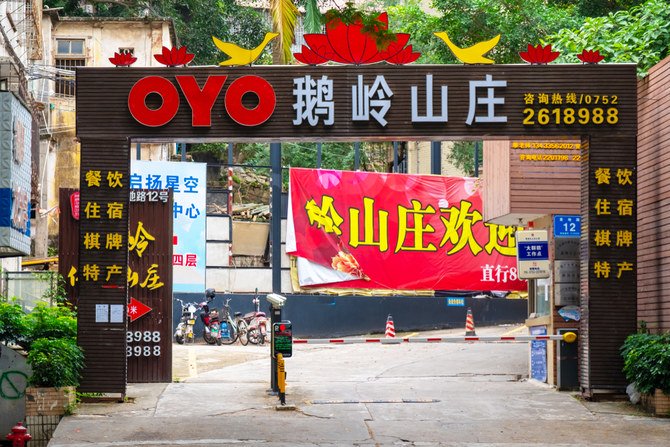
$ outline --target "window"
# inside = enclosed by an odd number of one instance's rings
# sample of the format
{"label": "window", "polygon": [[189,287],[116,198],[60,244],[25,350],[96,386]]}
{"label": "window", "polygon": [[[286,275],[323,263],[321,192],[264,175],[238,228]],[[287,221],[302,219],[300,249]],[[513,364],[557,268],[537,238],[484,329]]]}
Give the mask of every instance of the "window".
{"label": "window", "polygon": [[56,68],[59,69],[55,89],[56,94],[67,96],[73,96],[76,94],[75,87],[75,79],[74,72],[75,68],[85,66],[84,39],[57,39],[57,53],[55,61]]}
{"label": "window", "polygon": [[82,57],[84,56],[84,39],[57,39],[57,55],[78,55]]}
{"label": "window", "polygon": [[550,315],[550,306],[551,278],[547,279],[539,279],[532,282],[536,283],[534,288],[535,292],[534,307],[535,317]]}

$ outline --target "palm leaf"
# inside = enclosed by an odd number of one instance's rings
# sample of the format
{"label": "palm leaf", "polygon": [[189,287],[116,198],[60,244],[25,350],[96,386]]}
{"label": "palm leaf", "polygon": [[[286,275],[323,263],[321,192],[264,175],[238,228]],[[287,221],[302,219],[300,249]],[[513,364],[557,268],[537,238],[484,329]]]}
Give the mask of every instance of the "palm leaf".
{"label": "palm leaf", "polygon": [[303,23],[304,28],[306,33],[322,33],[322,20],[321,22],[322,15],[319,9],[317,4],[317,0],[306,0],[305,5],[305,17]]}
{"label": "palm leaf", "polygon": [[291,45],[294,39],[296,25],[299,12],[292,0],[270,0],[270,7],[272,15],[274,31],[280,34],[280,51],[282,62],[284,64],[292,58]]}

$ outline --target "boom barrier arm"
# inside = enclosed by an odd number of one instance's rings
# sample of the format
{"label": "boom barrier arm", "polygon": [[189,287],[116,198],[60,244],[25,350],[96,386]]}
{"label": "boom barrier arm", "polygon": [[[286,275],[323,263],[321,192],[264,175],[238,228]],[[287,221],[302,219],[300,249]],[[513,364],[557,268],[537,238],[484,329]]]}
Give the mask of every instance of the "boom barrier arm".
{"label": "boom barrier arm", "polygon": [[345,344],[368,343],[391,344],[414,343],[439,343],[444,342],[448,343],[469,342],[501,342],[524,341],[532,341],[539,340],[546,341],[550,340],[555,341],[564,341],[568,343],[572,343],[576,341],[577,335],[572,332],[567,332],[561,335],[532,335],[510,336],[456,336],[434,337],[415,337],[393,338],[347,338],[325,339],[293,339],[293,344]]}

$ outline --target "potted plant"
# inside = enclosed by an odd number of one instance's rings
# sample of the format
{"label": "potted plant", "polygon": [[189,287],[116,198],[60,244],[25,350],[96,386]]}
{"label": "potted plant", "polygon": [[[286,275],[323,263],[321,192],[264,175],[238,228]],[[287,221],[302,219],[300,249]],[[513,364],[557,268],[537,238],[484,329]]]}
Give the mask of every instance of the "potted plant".
{"label": "potted plant", "polygon": [[642,394],[642,405],[657,415],[670,416],[670,333],[660,334],[652,334],[641,332],[627,337],[621,349],[624,362],[623,372],[627,380],[635,385],[636,389]]}

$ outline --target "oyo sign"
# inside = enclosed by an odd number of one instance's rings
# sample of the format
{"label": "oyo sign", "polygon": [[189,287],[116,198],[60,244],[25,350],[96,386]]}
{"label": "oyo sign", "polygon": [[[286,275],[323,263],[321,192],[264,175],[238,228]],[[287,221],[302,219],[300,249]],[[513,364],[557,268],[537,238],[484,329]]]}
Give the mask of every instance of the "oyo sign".
{"label": "oyo sign", "polygon": [[[128,96],[128,107],[132,116],[141,124],[148,127],[158,127],[166,125],[177,115],[180,107],[180,99],[179,90],[183,93],[191,110],[192,127],[210,127],[212,109],[221,92],[228,77],[224,75],[210,75],[201,89],[193,75],[175,76],[179,89],[169,80],[159,76],[148,76],[141,79],[134,84]],[[247,75],[237,79],[230,84],[225,91],[224,98],[225,109],[231,119],[243,126],[257,126],[268,120],[273,113],[276,105],[275,91],[268,81],[256,75]],[[156,108],[147,107],[146,100],[151,93],[160,96],[161,104]],[[257,101],[256,107],[248,108],[243,103],[243,97],[248,94],[256,95]]]}

